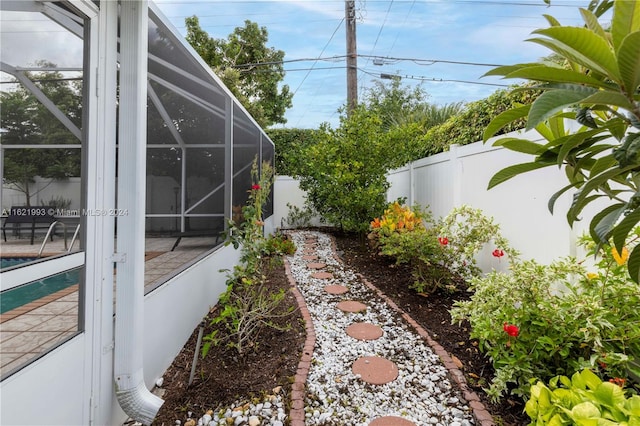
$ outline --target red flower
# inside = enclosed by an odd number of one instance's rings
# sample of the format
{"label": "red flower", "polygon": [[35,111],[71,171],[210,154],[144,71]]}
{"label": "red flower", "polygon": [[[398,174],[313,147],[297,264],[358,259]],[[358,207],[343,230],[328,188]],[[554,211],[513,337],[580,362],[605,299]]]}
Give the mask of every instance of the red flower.
{"label": "red flower", "polygon": [[441,245],[444,246],[448,245],[449,241],[447,237],[439,237],[438,240]]}
{"label": "red flower", "polygon": [[495,249],[492,253],[493,256],[499,258],[505,255],[503,250]]}
{"label": "red flower", "polygon": [[514,337],[518,337],[519,333],[519,328],[515,325],[509,324],[505,322],[503,326],[503,329],[509,336]]}
{"label": "red flower", "polygon": [[254,190],[260,190],[261,188],[259,184],[255,184],[253,185],[252,185],[251,189]]}

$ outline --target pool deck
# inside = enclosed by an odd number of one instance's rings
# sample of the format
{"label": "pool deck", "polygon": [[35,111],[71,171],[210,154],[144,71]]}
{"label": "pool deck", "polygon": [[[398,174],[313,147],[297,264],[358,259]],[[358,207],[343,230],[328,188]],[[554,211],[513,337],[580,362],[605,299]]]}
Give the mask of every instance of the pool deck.
{"label": "pool deck", "polygon": [[[0,375],[4,378],[6,374],[47,352],[50,348],[71,337],[78,332],[79,319],[78,314],[78,284],[17,308],[0,315]],[[145,293],[158,286],[213,247],[216,238],[204,237],[184,239],[174,251],[170,251],[176,238],[147,238],[145,244]],[[42,237],[31,246],[28,238],[10,239],[0,244],[2,256],[36,257],[42,243]],[[57,239],[47,243],[43,256],[57,255],[65,252],[63,240]]]}

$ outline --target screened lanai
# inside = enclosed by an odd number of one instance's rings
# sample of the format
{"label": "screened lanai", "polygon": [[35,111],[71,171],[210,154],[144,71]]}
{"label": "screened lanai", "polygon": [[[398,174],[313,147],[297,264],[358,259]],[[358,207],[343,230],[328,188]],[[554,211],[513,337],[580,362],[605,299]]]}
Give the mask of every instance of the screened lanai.
{"label": "screened lanai", "polygon": [[[147,194],[146,201],[147,233],[151,235],[170,235],[179,232],[214,230],[224,228],[224,217],[230,217],[230,207],[242,205],[246,199],[246,189],[250,184],[249,169],[254,158],[265,161],[273,160],[273,144],[241,107],[231,101],[230,96],[176,36],[175,29],[170,29],[160,18],[156,9],[151,7],[149,19],[149,43],[147,121]],[[83,29],[81,20],[58,2],[3,2],[2,57],[2,89],[3,93],[2,132],[3,170],[9,170],[9,180],[3,175],[2,209],[7,212],[11,206],[40,205],[56,199],[56,191],[68,185],[68,179],[81,176],[82,122]],[[44,177],[30,171],[33,177],[51,180],[45,191],[28,194],[25,182],[16,182],[14,158],[32,150],[38,148],[41,156],[52,158],[58,170],[43,170]],[[18,127],[10,97],[17,90],[25,101],[16,108],[26,105],[38,111],[38,118]],[[60,216],[74,216],[82,207],[79,184],[76,190],[65,188]],[[57,135],[45,135],[53,127]]]}
{"label": "screened lanai", "polygon": [[[42,299],[16,301],[2,310],[3,330],[13,330],[2,338],[2,381],[87,331],[94,319],[85,299],[96,290],[113,294],[113,289],[97,290],[100,278],[110,286],[119,276],[136,276],[119,263],[131,262],[115,244],[138,226],[126,223],[136,213],[125,200],[144,197],[145,279],[137,284],[148,294],[207,256],[223,244],[222,234],[229,218],[245,204],[251,184],[251,165],[274,161],[274,147],[270,139],[151,2],[148,11],[148,60],[146,64],[146,160],[132,165],[122,151],[124,113],[121,108],[112,119],[96,113],[95,102],[111,95],[98,83],[105,73],[94,65],[102,60],[98,37],[105,38],[102,17],[105,2],[75,1],[1,1],[1,100],[0,145],[2,220],[3,226],[2,257],[14,261],[3,263],[0,299],[9,301],[11,293],[35,283],[45,288],[52,277],[61,279],[46,297],[64,290],[65,317],[59,333],[54,336],[43,321],[27,330],[10,329],[12,322],[43,309]],[[123,46],[131,42],[130,34],[117,33],[117,55],[118,85],[125,81],[120,64]],[[123,181],[126,173],[145,168],[145,185],[140,189]],[[12,216],[42,215],[53,217],[32,232],[30,218],[15,222],[7,220]],[[95,257],[94,250],[103,237],[111,238],[114,255]],[[115,176],[113,196],[101,190],[101,182],[96,170]],[[124,105],[125,91],[119,86],[113,96],[115,107]],[[99,278],[92,261],[105,263],[105,275]],[[273,213],[273,196],[269,199],[265,217]],[[114,233],[95,233],[98,225]],[[95,146],[100,137],[107,143]]]}

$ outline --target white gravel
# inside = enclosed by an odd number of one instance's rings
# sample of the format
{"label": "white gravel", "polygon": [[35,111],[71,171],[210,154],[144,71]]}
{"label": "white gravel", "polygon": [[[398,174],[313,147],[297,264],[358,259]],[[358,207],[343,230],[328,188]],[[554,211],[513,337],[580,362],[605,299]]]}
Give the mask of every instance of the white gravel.
{"label": "white gravel", "polygon": [[[360,281],[354,272],[345,267],[334,258],[330,237],[322,232],[298,231],[290,234],[299,251],[288,258],[292,273],[305,300],[314,324],[316,335],[316,345],[307,381],[306,416],[306,425],[365,426],[375,418],[392,415],[402,417],[419,425],[464,426],[475,424],[471,409],[450,382],[446,369],[439,359],[416,332],[410,327],[381,299]],[[380,356],[394,362],[399,370],[398,379],[384,385],[371,385],[364,382],[351,371],[352,363],[362,356]],[[315,271],[307,268],[303,253],[307,236],[315,236],[318,240],[316,253],[319,258],[316,262],[326,263],[327,267],[322,270],[333,273],[333,279],[315,279],[310,276]],[[354,322],[368,322],[380,326],[385,333],[381,338],[371,341],[361,341],[347,335],[345,329]],[[356,300],[364,302],[369,307],[365,313],[344,313],[335,307],[340,300]],[[343,285],[349,288],[349,292],[342,295],[330,295],[322,289],[328,284]]]}
{"label": "white gravel", "polygon": [[[290,234],[298,249],[294,255],[288,257],[292,274],[305,300],[314,324],[316,336],[316,344],[306,385],[305,426],[366,426],[374,419],[386,416],[398,416],[412,421],[417,425],[468,426],[475,424],[471,409],[450,382],[447,371],[438,358],[410,326],[378,296],[362,283],[355,274],[335,259],[330,236],[319,232],[293,230]],[[282,426],[288,422],[287,406],[279,387],[261,401],[243,402],[239,401],[230,407],[212,410],[200,417],[190,417],[182,426],[267,426]],[[381,356],[395,363],[400,371],[396,380],[383,385],[368,385],[350,370],[354,361],[363,356]],[[315,279],[310,276],[317,271],[307,268],[307,261],[303,260],[306,238],[312,236],[318,239],[316,252],[319,262],[328,265],[321,271],[332,272],[333,279]],[[367,322],[380,326],[384,333],[380,339],[369,341],[361,341],[347,335],[345,329],[354,322]],[[344,313],[335,306],[341,300],[356,300],[364,302],[369,308],[364,313]],[[346,286],[349,290],[345,295],[332,295],[325,292],[324,287],[331,284]]]}

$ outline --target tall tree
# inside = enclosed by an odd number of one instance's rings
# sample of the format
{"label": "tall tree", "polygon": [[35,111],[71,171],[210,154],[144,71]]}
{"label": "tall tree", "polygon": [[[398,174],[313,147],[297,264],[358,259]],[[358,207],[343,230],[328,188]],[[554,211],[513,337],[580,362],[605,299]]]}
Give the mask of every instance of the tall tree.
{"label": "tall tree", "polygon": [[246,20],[244,27],[238,27],[225,39],[215,39],[202,29],[196,15],[185,19],[187,31],[186,39],[197,52],[222,80],[258,123],[263,127],[286,122],[284,115],[287,108],[291,107],[292,94],[287,85],[280,85],[285,75],[282,63],[285,53],[272,47],[267,47],[268,33],[266,27],[259,27],[257,23]]}
{"label": "tall tree", "polygon": [[[29,144],[33,145],[68,144],[76,144],[80,143],[47,108],[38,101],[35,96],[21,85],[14,90],[0,92],[0,117],[2,129],[2,145]],[[31,186],[36,176],[54,179],[63,179],[80,175],[81,155],[80,150],[75,148],[35,149],[21,149],[6,149],[4,155],[3,184],[7,184],[25,194],[25,204],[30,205],[32,195]],[[48,71],[39,73],[31,73],[27,76],[35,82],[39,89],[77,126],[81,129],[82,106],[81,81],[67,81],[60,72]],[[48,63],[38,63],[44,66],[54,66]]]}

